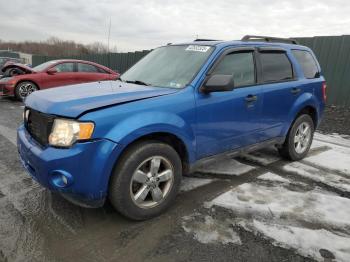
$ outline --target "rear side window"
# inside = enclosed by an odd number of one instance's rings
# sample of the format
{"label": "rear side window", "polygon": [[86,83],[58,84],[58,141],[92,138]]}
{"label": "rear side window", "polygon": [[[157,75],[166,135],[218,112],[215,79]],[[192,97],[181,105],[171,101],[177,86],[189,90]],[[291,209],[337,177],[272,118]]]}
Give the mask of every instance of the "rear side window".
{"label": "rear side window", "polygon": [[255,84],[255,67],[253,53],[251,52],[243,52],[241,53],[232,53],[225,56],[224,58],[213,71],[213,74],[218,74],[233,75],[234,83],[235,87],[247,86]]}
{"label": "rear side window", "polygon": [[317,78],[319,75],[319,71],[315,60],[311,54],[307,51],[303,50],[292,50],[293,55],[294,55],[301,67],[303,71],[305,77],[310,79],[313,78]]}
{"label": "rear side window", "polygon": [[94,66],[89,64],[80,63],[76,64],[78,65],[78,72],[82,72],[95,73],[100,73],[100,72],[97,67]]}
{"label": "rear side window", "polygon": [[282,52],[264,52],[260,53],[260,58],[262,69],[262,74],[263,82],[273,82],[284,81],[293,79],[293,72],[292,65],[287,56],[286,53]]}

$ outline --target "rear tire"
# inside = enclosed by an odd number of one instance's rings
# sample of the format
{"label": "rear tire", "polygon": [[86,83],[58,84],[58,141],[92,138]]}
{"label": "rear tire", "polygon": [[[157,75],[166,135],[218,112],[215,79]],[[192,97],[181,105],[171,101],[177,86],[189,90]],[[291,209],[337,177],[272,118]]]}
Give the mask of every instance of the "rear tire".
{"label": "rear tire", "polygon": [[20,101],[24,101],[26,97],[30,95],[32,93],[38,90],[38,86],[32,82],[28,81],[23,81],[25,82],[21,82],[16,86],[15,91],[15,98]]}
{"label": "rear tire", "polygon": [[172,205],[178,192],[182,175],[182,164],[179,156],[175,150],[169,145],[156,141],[144,141],[132,145],[122,156],[119,160],[111,178],[109,189],[109,198],[112,205],[123,215],[134,220],[145,220],[159,215]]}
{"label": "rear tire", "polygon": [[303,159],[308,153],[312,143],[314,132],[314,124],[312,118],[307,114],[299,115],[292,125],[289,131],[285,141],[281,148],[278,149],[281,156],[289,160],[295,161]]}

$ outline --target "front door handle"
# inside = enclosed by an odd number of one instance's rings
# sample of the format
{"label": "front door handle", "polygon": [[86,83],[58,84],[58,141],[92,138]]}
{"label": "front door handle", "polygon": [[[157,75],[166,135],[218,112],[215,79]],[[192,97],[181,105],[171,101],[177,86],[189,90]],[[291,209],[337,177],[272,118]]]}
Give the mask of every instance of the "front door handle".
{"label": "front door handle", "polygon": [[253,102],[257,101],[258,97],[255,95],[251,95],[251,94],[247,96],[246,96],[245,100],[247,101],[245,102]]}
{"label": "front door handle", "polygon": [[294,94],[298,94],[301,90],[302,89],[298,88],[295,87],[291,89],[291,93]]}

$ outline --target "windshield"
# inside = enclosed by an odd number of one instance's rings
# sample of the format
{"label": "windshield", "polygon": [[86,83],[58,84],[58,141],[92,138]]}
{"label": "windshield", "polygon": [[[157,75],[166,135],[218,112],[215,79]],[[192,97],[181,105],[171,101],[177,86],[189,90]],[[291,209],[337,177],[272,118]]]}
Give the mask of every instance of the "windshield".
{"label": "windshield", "polygon": [[210,55],[214,47],[195,45],[182,45],[180,46],[168,46],[157,48],[147,55],[121,76],[121,80],[124,81],[138,83],[160,87],[181,88],[185,87],[193,78]]}
{"label": "windshield", "polygon": [[56,63],[58,61],[48,61],[50,62],[46,62],[37,66],[33,68],[34,71],[39,72],[44,70],[51,65]]}

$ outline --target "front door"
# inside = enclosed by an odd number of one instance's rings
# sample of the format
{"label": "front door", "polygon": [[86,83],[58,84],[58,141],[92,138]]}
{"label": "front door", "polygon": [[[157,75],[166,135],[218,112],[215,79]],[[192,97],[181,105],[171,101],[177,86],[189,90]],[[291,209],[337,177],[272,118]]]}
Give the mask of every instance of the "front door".
{"label": "front door", "polygon": [[210,73],[210,75],[220,74],[233,75],[234,83],[234,88],[232,91],[220,92],[214,92],[207,94],[197,92],[196,96],[197,116],[196,136],[197,140],[197,159],[242,147],[259,142],[260,120],[262,101],[261,86],[256,86],[256,79],[255,56],[253,50],[246,51],[234,51],[225,55]]}
{"label": "front door", "polygon": [[40,87],[43,89],[48,88],[61,86],[75,84],[74,77],[75,72],[74,67],[74,63],[72,62],[63,62],[65,63],[60,63],[52,67],[55,68],[57,72],[53,74],[42,74]]}

